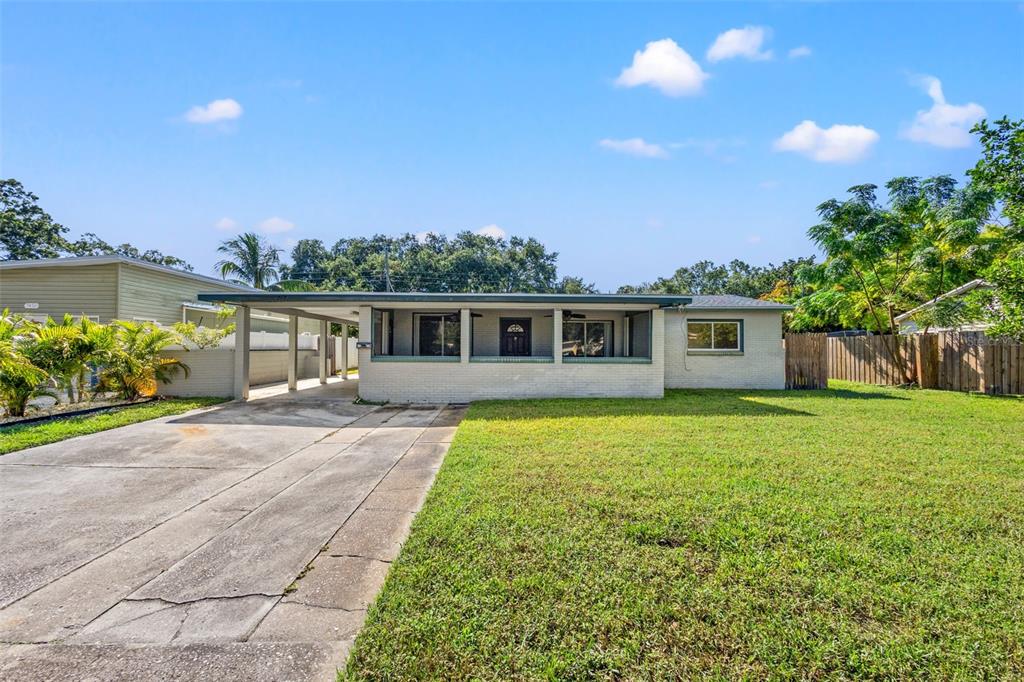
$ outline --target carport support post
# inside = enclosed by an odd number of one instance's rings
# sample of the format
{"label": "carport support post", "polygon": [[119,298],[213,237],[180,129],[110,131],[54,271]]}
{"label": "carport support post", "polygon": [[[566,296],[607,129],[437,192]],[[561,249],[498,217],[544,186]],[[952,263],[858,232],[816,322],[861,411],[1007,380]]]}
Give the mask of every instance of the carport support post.
{"label": "carport support post", "polygon": [[329,335],[329,322],[326,320],[320,320],[320,343],[319,366],[319,384],[326,384],[327,382],[329,359],[328,347]]}
{"label": "carport support post", "polygon": [[233,385],[234,397],[241,400],[247,400],[249,396],[250,319],[250,311],[249,307],[238,305],[235,311],[235,340]]}
{"label": "carport support post", "polygon": [[553,342],[552,346],[553,350],[553,360],[555,364],[563,364],[563,357],[562,353],[563,339],[562,309],[556,308],[553,312]]}
{"label": "carport support post", "polygon": [[344,324],[341,327],[341,342],[338,362],[340,363],[342,380],[347,380],[348,372],[348,348],[349,326],[350,325]]}
{"label": "carport support post", "polygon": [[460,362],[467,365],[470,361],[472,333],[472,321],[471,310],[467,308],[460,309]]}
{"label": "carport support post", "polygon": [[298,316],[294,315],[289,315],[288,322],[288,390],[293,391],[297,389],[298,367]]}

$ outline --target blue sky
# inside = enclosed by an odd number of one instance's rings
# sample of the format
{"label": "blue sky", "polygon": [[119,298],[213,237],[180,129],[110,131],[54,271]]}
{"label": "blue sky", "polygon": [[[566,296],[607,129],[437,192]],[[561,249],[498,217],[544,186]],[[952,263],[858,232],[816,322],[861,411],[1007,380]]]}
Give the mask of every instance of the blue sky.
{"label": "blue sky", "polygon": [[281,247],[301,238],[321,238],[329,245],[339,237],[385,233],[493,229],[538,238],[560,254],[560,269],[608,288],[655,278],[702,258],[766,263],[813,253],[805,231],[815,220],[814,206],[856,184],[903,175],[962,174],[977,160],[978,148],[963,132],[982,110],[991,118],[1024,115],[1024,12],[1018,4],[815,3],[701,4],[49,4],[5,2],[2,6],[2,175],[20,179],[74,235],[93,230],[109,242],[126,241],[185,257],[201,272],[211,273],[217,243],[235,231],[263,230]]}

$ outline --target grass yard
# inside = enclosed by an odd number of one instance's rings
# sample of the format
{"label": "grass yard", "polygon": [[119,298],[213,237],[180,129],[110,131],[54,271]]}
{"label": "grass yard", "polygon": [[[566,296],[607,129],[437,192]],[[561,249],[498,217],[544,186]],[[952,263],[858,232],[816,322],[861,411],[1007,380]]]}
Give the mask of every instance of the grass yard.
{"label": "grass yard", "polygon": [[189,398],[185,399],[167,399],[139,405],[113,408],[108,411],[74,417],[58,418],[49,421],[20,425],[14,425],[0,428],[0,455],[36,446],[60,441],[77,436],[89,434],[160,417],[180,414],[194,409],[224,402],[226,398]]}
{"label": "grass yard", "polygon": [[387,679],[946,678],[1024,678],[1024,400],[839,384],[832,390],[809,392],[668,391],[664,401],[623,400],[490,402],[473,405],[353,650],[344,678]]}

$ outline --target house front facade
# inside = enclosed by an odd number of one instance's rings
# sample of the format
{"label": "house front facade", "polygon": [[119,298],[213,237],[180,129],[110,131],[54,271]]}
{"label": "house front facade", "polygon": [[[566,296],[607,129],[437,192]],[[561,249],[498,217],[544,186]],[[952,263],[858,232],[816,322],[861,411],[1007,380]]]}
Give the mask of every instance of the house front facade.
{"label": "house front facade", "polygon": [[[240,328],[249,306],[358,327],[359,395],[366,400],[400,402],[464,402],[489,399],[567,397],[662,397],[667,387],[783,388],[785,383],[782,314],[789,306],[734,296],[381,293],[360,292],[292,293],[200,294],[200,301],[229,303],[238,307]],[[245,386],[243,376],[234,385]]]}

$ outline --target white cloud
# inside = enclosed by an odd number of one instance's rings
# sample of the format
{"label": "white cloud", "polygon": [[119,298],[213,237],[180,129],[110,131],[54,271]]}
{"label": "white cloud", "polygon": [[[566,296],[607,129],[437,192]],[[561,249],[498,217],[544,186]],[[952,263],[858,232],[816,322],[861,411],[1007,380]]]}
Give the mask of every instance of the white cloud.
{"label": "white cloud", "polygon": [[439,233],[432,231],[421,231],[414,234],[417,241],[421,244],[425,243],[431,235],[436,235]]}
{"label": "white cloud", "polygon": [[206,124],[237,119],[242,115],[243,110],[240,104],[233,98],[214,100],[204,106],[198,105],[191,108],[185,114],[185,118],[189,123]]}
{"label": "white cloud", "polygon": [[238,222],[228,217],[223,217],[216,222],[214,226],[216,229],[224,231],[233,231],[239,228]]}
{"label": "white cloud", "polygon": [[772,59],[773,55],[772,50],[763,50],[764,43],[771,35],[771,29],[760,26],[747,26],[742,28],[736,28],[725,31],[718,36],[708,50],[706,56],[709,62],[714,63],[728,59],[737,58],[760,61]]}
{"label": "white cloud", "polygon": [[754,245],[761,243],[763,239],[761,235],[753,234],[747,237],[745,241],[749,244]]}
{"label": "white cloud", "polygon": [[259,224],[259,230],[267,234],[274,234],[283,233],[294,229],[295,225],[293,222],[275,216],[266,219]]}
{"label": "white cloud", "polygon": [[971,102],[963,105],[954,105],[946,102],[940,79],[930,76],[923,76],[918,79],[918,85],[924,89],[933,102],[931,109],[918,111],[913,122],[903,130],[902,136],[910,140],[945,148],[961,148],[969,146],[972,140],[969,130],[977,122],[987,115],[986,109],[979,104]]}
{"label": "white cloud", "polygon": [[826,129],[819,127],[814,121],[805,120],[783,135],[774,142],[774,150],[779,151],[786,151],[799,153],[816,161],[830,163],[851,163],[864,158],[879,139],[878,132],[861,125],[834,125]]}
{"label": "white cloud", "polygon": [[709,76],[691,56],[671,39],[667,38],[647,43],[643,50],[635,51],[631,65],[623,70],[615,82],[618,86],[633,87],[641,85],[648,85],[657,89],[667,95],[675,97],[698,94],[702,91],[703,83]]}
{"label": "white cloud", "polygon": [[797,47],[793,48],[788,51],[788,57],[791,59],[796,59],[812,56],[812,49],[808,46],[802,45]]}
{"label": "white cloud", "polygon": [[668,158],[669,154],[661,145],[647,142],[641,138],[632,138],[619,140],[606,138],[599,141],[599,145],[603,148],[633,156],[648,158]]}
{"label": "white cloud", "polygon": [[780,187],[782,183],[777,180],[766,180],[758,183],[758,188],[767,190],[776,189]]}
{"label": "white cloud", "polygon": [[502,239],[506,238],[507,234],[505,230],[495,224],[489,224],[477,230],[476,234],[491,237],[495,239]]}

